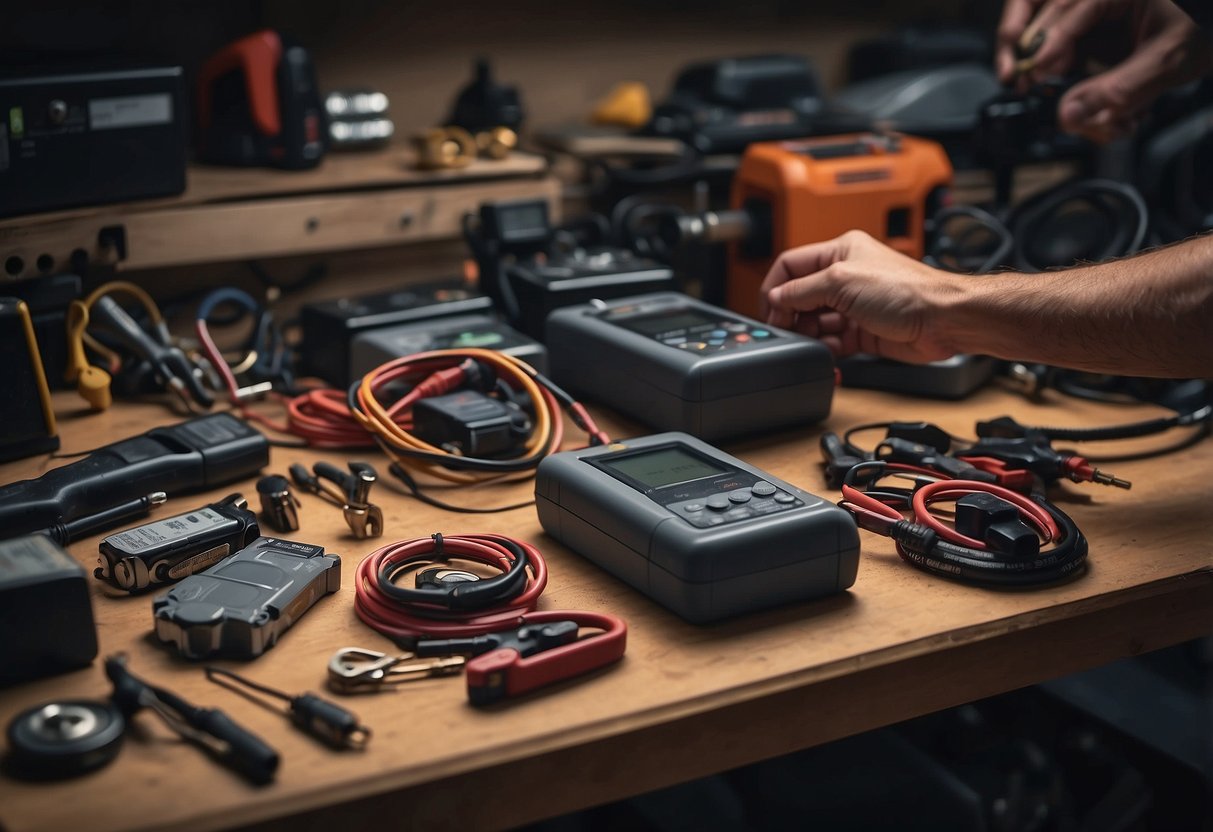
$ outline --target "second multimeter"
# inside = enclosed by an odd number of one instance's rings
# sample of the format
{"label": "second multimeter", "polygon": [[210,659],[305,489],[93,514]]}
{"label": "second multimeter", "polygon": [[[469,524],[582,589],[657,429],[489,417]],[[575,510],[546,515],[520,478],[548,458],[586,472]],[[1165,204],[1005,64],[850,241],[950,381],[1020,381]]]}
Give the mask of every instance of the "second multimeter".
{"label": "second multimeter", "polygon": [[834,383],[833,361],[827,347],[819,341],[772,327],[679,293],[662,292],[559,309],[549,316],[546,331],[553,380],[660,429],[684,431],[706,440],[716,440],[783,427],[812,424],[829,413]]}
{"label": "second multimeter", "polygon": [[845,590],[855,582],[860,544],[855,523],[846,511],[688,435],[673,432],[555,454],[544,459],[538,467],[535,493],[539,520],[547,533],[685,618],[697,623]]}

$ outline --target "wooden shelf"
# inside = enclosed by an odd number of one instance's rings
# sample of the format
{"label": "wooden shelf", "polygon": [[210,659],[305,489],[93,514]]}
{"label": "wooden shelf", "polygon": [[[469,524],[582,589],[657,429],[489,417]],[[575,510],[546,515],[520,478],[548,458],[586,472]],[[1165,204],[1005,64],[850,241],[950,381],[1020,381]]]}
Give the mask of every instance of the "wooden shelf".
{"label": "wooden shelf", "polygon": [[[186,193],[177,197],[40,214],[0,220],[0,280],[38,276],[40,258],[50,257],[59,272],[72,262],[74,252],[84,251],[90,262],[131,270],[317,252],[372,248],[458,236],[462,215],[489,199],[546,198],[553,216],[559,216],[559,185],[542,157],[518,153],[499,161],[478,161],[458,171],[419,171],[413,165],[411,152],[397,145],[379,151],[330,155],[316,170],[303,171],[190,166]],[[125,237],[125,258],[114,246],[101,243],[102,229],[121,227]]]}

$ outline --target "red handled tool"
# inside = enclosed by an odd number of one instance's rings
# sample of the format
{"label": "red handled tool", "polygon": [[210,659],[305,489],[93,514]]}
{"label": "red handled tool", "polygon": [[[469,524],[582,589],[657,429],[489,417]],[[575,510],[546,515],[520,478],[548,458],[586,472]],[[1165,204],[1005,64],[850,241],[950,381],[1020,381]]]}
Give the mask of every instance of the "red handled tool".
{"label": "red handled tool", "polygon": [[[504,645],[470,660],[466,666],[467,687],[470,702],[475,705],[485,705],[589,672],[620,660],[625,653],[627,628],[623,620],[612,615],[588,612],[556,610],[524,615],[525,624],[518,632],[542,625],[562,628],[569,623],[574,624],[573,638],[565,643],[527,655],[515,645]],[[577,629],[584,628],[598,628],[601,633],[577,639]]]}

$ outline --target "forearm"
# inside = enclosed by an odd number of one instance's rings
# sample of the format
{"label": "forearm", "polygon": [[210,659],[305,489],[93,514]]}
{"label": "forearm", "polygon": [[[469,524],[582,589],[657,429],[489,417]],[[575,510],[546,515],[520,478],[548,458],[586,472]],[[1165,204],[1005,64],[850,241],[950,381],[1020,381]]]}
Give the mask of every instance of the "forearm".
{"label": "forearm", "polygon": [[1101,373],[1172,377],[1213,377],[1213,236],[1206,236],[1144,255],[1097,265],[1034,275],[1011,274],[952,279],[945,287],[930,325],[937,328],[940,339],[958,352],[985,354],[1005,359],[1044,363]]}

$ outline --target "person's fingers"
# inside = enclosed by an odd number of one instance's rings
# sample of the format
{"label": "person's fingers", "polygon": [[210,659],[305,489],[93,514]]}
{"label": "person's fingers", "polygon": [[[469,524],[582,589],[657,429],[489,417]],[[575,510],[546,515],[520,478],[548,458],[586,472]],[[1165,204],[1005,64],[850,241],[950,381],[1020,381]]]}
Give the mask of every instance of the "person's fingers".
{"label": "person's fingers", "polygon": [[1149,44],[1144,46],[1119,65],[1077,84],[1064,95],[1059,103],[1058,115],[1059,125],[1067,132],[1080,134],[1097,141],[1107,141],[1132,129],[1136,114],[1146,107],[1167,85],[1168,81],[1161,74],[1166,65],[1157,45]]}
{"label": "person's fingers", "polygon": [[1009,83],[1014,76],[1017,59],[1017,45],[1026,28],[1042,4],[1044,0],[1006,0],[997,34],[995,62],[997,74],[1001,83]]}
{"label": "person's fingers", "polygon": [[1074,60],[1076,45],[1109,11],[1107,0],[1084,0],[1080,3],[1073,0],[1055,0],[1039,12],[1022,37],[1031,40],[1039,40],[1039,45],[1021,69],[1030,68],[1033,75],[1039,78],[1066,74]]}
{"label": "person's fingers", "polygon": [[772,302],[771,290],[805,276],[813,274],[846,257],[850,248],[851,240],[845,234],[833,239],[790,249],[780,254],[760,285],[759,292],[762,315],[768,323],[783,328],[791,327],[796,309]]}
{"label": "person's fingers", "polygon": [[790,281],[775,287],[768,292],[767,299],[773,310],[779,309],[800,312],[810,311],[829,306],[829,296],[830,266],[822,270]]}

